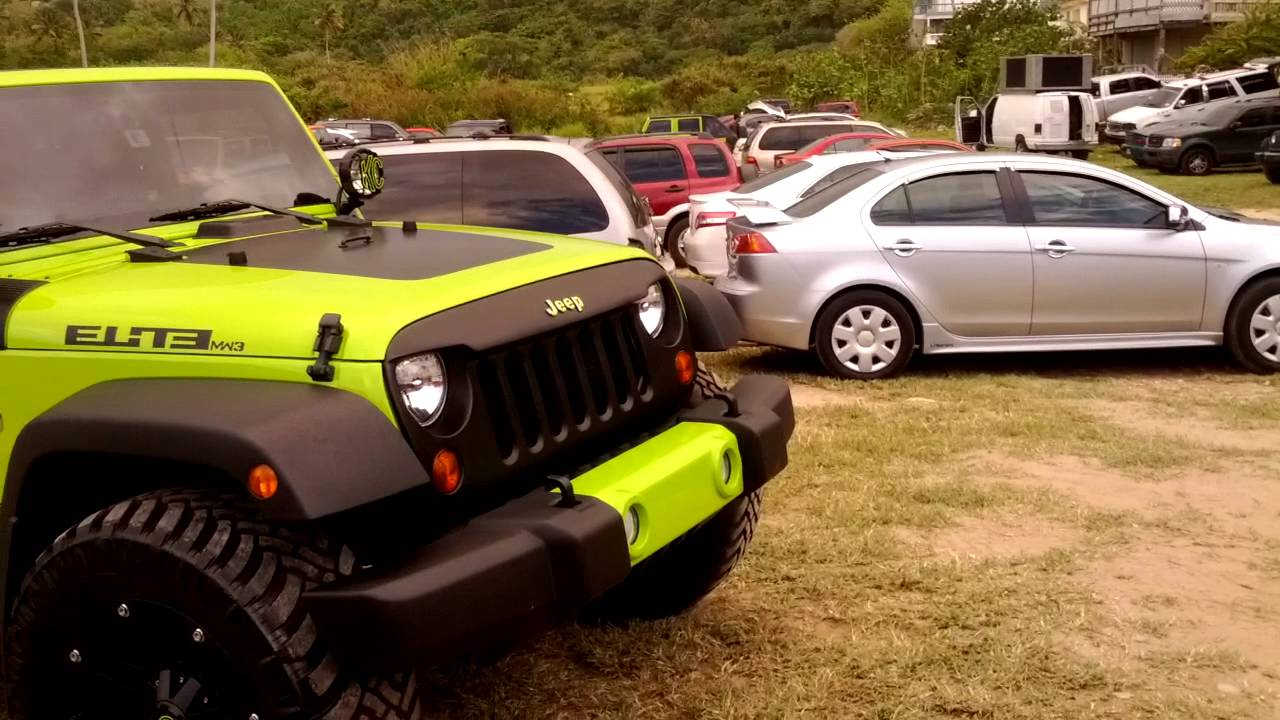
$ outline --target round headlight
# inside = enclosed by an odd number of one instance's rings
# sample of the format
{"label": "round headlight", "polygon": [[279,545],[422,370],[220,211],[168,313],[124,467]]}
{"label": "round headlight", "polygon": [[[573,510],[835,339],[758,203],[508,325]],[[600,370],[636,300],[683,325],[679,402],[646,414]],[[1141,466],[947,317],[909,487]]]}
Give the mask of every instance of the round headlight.
{"label": "round headlight", "polygon": [[639,316],[641,323],[645,329],[652,337],[656,337],[662,330],[666,313],[664,293],[660,284],[656,283],[648,288],[645,297],[636,303]]}
{"label": "round headlight", "polygon": [[419,425],[427,426],[438,418],[443,407],[446,394],[446,379],[442,360],[436,353],[426,353],[401,360],[395,365],[394,374],[397,389],[406,408]]}

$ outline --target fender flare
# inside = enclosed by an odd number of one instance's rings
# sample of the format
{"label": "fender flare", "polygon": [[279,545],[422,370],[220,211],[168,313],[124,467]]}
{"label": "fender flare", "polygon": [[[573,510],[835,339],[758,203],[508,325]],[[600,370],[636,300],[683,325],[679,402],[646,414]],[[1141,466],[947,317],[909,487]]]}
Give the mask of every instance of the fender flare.
{"label": "fender flare", "polygon": [[731,349],[738,343],[744,333],[740,320],[729,302],[711,285],[702,281],[681,278],[674,280],[682,301],[689,328],[690,337],[695,352],[716,352]]}
{"label": "fender flare", "polygon": [[281,480],[275,496],[259,502],[266,518],[284,523],[322,519],[431,481],[397,427],[368,400],[352,392],[302,383],[243,380],[176,379],[106,381],[74,394],[27,424],[16,439],[0,505],[6,531],[11,531],[27,471],[43,456],[65,453],[105,453],[198,464],[218,469],[240,484],[246,484],[250,470],[262,463],[270,466]]}

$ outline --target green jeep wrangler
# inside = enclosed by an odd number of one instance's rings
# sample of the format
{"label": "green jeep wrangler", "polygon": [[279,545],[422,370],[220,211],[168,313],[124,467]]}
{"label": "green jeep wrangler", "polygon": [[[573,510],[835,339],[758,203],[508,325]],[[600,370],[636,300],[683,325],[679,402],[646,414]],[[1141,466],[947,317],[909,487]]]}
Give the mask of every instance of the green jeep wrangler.
{"label": "green jeep wrangler", "polygon": [[90,718],[410,718],[422,713],[413,671],[465,655],[495,652],[582,612],[610,621],[680,613],[712,589],[742,555],[758,519],[761,486],[783,469],[794,421],[788,387],[776,378],[747,377],[728,391],[698,367],[695,352],[729,348],[741,329],[724,300],[704,284],[674,280],[639,250],[537,233],[367,222],[355,213],[384,183],[378,156],[355,149],[335,174],[277,85],[259,73],[196,68],[0,72],[0,101],[24,150],[0,155],[0,403],[0,568],[9,720]]}

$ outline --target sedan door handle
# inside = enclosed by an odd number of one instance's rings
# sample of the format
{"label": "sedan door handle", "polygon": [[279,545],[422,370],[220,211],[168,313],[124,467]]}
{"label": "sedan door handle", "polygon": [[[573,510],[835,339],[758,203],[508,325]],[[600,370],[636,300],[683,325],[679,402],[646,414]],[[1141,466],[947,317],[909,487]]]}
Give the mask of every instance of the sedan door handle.
{"label": "sedan door handle", "polygon": [[883,246],[883,249],[890,250],[901,257],[908,257],[924,247],[918,243],[909,239],[900,239],[892,243]]}
{"label": "sedan door handle", "polygon": [[670,185],[664,192],[670,193],[674,193],[681,192],[684,188],[679,185]]}
{"label": "sedan door handle", "polygon": [[1050,258],[1060,258],[1068,254],[1076,251],[1075,247],[1068,244],[1062,240],[1051,240],[1047,244],[1035,246],[1035,250],[1046,252]]}

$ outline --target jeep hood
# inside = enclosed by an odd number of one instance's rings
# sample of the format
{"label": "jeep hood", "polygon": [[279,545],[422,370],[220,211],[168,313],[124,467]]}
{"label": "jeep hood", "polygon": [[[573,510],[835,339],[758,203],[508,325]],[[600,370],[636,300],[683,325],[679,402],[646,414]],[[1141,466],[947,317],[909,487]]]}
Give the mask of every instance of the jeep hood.
{"label": "jeep hood", "polygon": [[[93,257],[73,264],[65,254],[51,267],[38,261],[0,265],[0,284],[13,277],[46,282],[28,288],[12,305],[7,322],[0,322],[0,346],[12,349],[172,353],[312,359],[320,319],[327,313],[339,314],[346,333],[336,360],[382,361],[393,336],[408,324],[447,309],[540,280],[589,268],[648,256],[639,251],[601,242],[528,232],[457,227],[381,225],[371,228],[300,227],[291,221],[287,229],[238,239],[188,239],[180,261],[131,263],[124,243],[79,254]],[[60,276],[39,271],[50,267],[68,273]]]}

